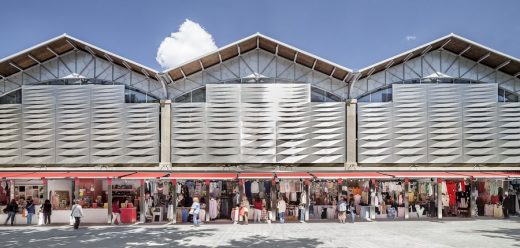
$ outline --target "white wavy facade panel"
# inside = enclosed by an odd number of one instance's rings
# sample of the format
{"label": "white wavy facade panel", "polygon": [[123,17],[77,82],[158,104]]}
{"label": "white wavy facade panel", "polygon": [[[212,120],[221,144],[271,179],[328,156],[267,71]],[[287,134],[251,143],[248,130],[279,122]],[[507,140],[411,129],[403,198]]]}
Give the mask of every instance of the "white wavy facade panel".
{"label": "white wavy facade panel", "polygon": [[310,84],[207,84],[207,103],[174,103],[172,109],[172,163],[340,163],[344,163],[345,145],[344,134],[345,116],[344,103],[318,103],[310,102]]}
{"label": "white wavy facade panel", "polygon": [[383,103],[359,103],[358,110],[358,155],[359,163],[388,163],[405,164],[416,163],[448,164],[467,163],[474,164],[497,163],[520,163],[519,149],[520,145],[520,103],[498,103],[496,94],[498,85],[493,84],[397,84],[393,86],[393,102]]}
{"label": "white wavy facade panel", "polygon": [[159,104],[153,103],[146,103],[126,104],[124,100],[124,85],[31,85],[22,87],[22,104],[0,104],[0,164],[63,164],[72,165],[93,164],[140,163],[159,163]]}

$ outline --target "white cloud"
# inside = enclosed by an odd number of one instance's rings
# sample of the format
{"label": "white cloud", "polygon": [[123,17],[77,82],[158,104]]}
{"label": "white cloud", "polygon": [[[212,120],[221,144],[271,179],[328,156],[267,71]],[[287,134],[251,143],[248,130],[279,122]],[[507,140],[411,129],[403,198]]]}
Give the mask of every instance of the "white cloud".
{"label": "white cloud", "polygon": [[417,37],[412,35],[409,35],[404,38],[408,41],[415,40],[416,40]]}
{"label": "white cloud", "polygon": [[186,19],[180,26],[178,31],[173,33],[162,41],[157,52],[156,60],[163,68],[168,69],[182,64],[190,60],[215,50],[218,49],[211,34],[206,31],[201,25],[188,19]]}

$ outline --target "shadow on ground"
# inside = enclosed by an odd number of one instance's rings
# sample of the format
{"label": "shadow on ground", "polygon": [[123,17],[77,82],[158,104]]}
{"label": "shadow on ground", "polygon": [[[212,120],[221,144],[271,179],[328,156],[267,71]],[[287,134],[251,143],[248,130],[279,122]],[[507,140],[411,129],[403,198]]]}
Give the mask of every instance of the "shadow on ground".
{"label": "shadow on ground", "polygon": [[319,245],[324,244],[316,239],[308,238],[286,239],[282,240],[278,239],[271,239],[265,236],[255,235],[256,236],[249,237],[239,240],[231,240],[229,245],[221,247],[254,247],[252,248],[262,247],[316,247]]}
{"label": "shadow on ground", "polygon": [[78,230],[74,230],[71,228],[62,228],[42,229],[38,228],[28,229],[5,229],[0,231],[0,247],[71,247],[75,248],[84,247],[143,247],[154,246],[177,247],[203,247],[194,245],[187,245],[191,240],[209,237],[215,233],[216,229],[181,230],[173,227],[134,227],[83,227]]}
{"label": "shadow on ground", "polygon": [[478,233],[483,236],[485,237],[497,239],[508,239],[512,240],[516,242],[515,246],[520,248],[520,228],[499,228],[495,230],[474,230],[474,232]]}
{"label": "shadow on ground", "polygon": [[[182,230],[172,226],[143,227],[135,226],[127,227],[82,227],[78,230],[74,230],[69,227],[64,227],[44,229],[40,228],[22,229],[4,229],[0,230],[0,247],[71,247],[75,248],[84,247],[147,247],[151,246],[166,247],[209,247],[202,245],[197,245],[197,240],[201,240],[207,238],[214,238],[218,230],[213,228],[203,229],[188,229]],[[297,238],[288,240],[274,239],[264,236],[256,235],[237,240],[231,240],[226,247],[315,247],[323,243],[316,239],[306,238]]]}

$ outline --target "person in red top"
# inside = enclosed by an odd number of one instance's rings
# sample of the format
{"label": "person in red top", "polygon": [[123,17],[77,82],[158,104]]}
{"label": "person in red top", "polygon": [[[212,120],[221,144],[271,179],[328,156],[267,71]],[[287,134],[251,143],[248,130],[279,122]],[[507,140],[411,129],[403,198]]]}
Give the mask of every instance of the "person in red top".
{"label": "person in red top", "polygon": [[256,196],[256,197],[253,203],[254,207],[254,223],[262,221],[261,220],[261,215],[263,207],[263,203],[259,196]]}
{"label": "person in red top", "polygon": [[117,221],[118,226],[121,222],[120,215],[121,211],[120,210],[119,201],[117,200],[113,202],[112,207],[112,218],[111,222],[112,226],[115,222],[116,219]]}

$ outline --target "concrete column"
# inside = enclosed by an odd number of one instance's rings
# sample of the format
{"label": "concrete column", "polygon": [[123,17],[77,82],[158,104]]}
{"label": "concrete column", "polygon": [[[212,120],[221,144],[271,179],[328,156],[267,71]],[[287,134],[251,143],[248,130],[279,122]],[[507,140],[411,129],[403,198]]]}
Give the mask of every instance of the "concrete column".
{"label": "concrete column", "polygon": [[44,178],[43,180],[42,178],[43,188],[43,193],[44,191],[43,197],[44,195],[43,199],[43,203],[44,202],[48,199],[49,199],[48,186],[48,180]]}
{"label": "concrete column", "polygon": [[173,189],[172,204],[174,204],[173,211],[173,218],[172,223],[174,224],[176,223],[177,213],[177,183],[175,179],[174,179],[171,181],[173,185]]}
{"label": "concrete column", "polygon": [[470,200],[469,204],[470,212],[470,217],[474,217],[478,216],[478,211],[476,203],[476,197],[473,196],[473,192],[476,191],[476,182],[473,177],[470,182]]}
{"label": "concrete column", "polygon": [[345,136],[346,144],[346,166],[353,166],[357,165],[357,99],[349,99],[346,104],[346,138]]}
{"label": "concrete column", "polygon": [[311,181],[308,181],[308,183],[306,183],[304,187],[305,189],[307,201],[305,207],[305,221],[308,221],[309,219],[310,197],[310,185]]}
{"label": "concrete column", "polygon": [[205,220],[202,221],[208,222],[210,221],[209,212],[209,203],[211,198],[210,195],[210,190],[209,183],[210,185],[210,180],[205,180],[206,195],[206,203],[205,212],[206,210]]}
{"label": "concrete column", "polygon": [[140,221],[143,223],[145,223],[146,220],[145,215],[145,192],[144,179],[141,179],[140,182],[140,202],[139,200],[140,208]]}
{"label": "concrete column", "polygon": [[160,107],[161,105],[160,112],[161,123],[160,130],[160,166],[171,166],[172,161],[171,160],[171,100],[161,100]]}
{"label": "concrete column", "polygon": [[[109,178],[107,180],[107,187],[108,205],[108,223],[111,223],[113,217],[112,214],[112,204],[113,200],[112,191],[112,180],[113,179]],[[122,223],[117,223],[120,224]]]}
{"label": "concrete column", "polygon": [[10,180],[9,183],[10,192],[9,193],[10,195],[9,202],[13,199],[15,198],[15,182],[14,180]]}
{"label": "concrete column", "polygon": [[443,206],[442,199],[442,180],[443,179],[439,178],[437,180],[437,213],[438,219],[442,219],[443,216],[442,215]]}
{"label": "concrete column", "polygon": [[[276,185],[272,180],[271,185],[271,208],[270,210],[272,214],[272,220],[270,221],[276,221],[277,215],[277,205],[278,197],[276,189]],[[273,180],[275,179],[271,179]]]}
{"label": "concrete column", "polygon": [[405,210],[404,208],[405,219],[409,219],[409,200],[408,196],[409,188],[409,179],[407,178],[405,178],[404,189],[404,200]]}
{"label": "concrete column", "polygon": [[80,198],[79,191],[80,184],[79,182],[79,178],[76,177],[74,180],[74,198],[73,200],[79,199]]}

